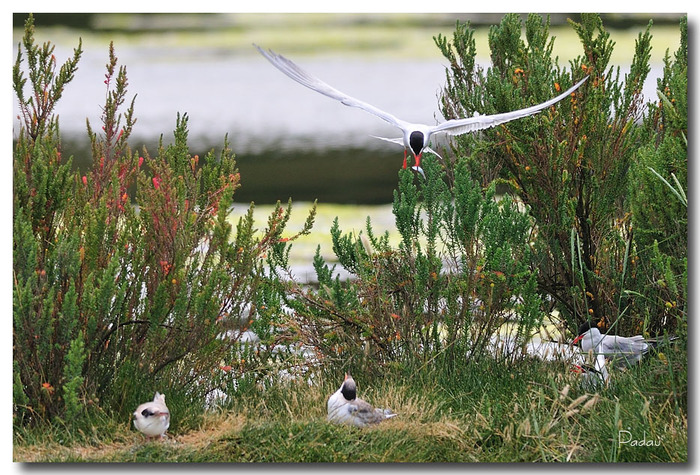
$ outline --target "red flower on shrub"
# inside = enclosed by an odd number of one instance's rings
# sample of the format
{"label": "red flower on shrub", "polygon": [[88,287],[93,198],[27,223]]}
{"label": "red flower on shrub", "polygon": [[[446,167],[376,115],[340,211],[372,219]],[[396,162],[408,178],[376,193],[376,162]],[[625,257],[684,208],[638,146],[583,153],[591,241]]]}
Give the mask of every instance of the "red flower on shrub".
{"label": "red flower on shrub", "polygon": [[169,265],[169,262],[165,260],[161,260],[160,263],[162,270],[165,274],[169,273],[172,267],[170,263]]}

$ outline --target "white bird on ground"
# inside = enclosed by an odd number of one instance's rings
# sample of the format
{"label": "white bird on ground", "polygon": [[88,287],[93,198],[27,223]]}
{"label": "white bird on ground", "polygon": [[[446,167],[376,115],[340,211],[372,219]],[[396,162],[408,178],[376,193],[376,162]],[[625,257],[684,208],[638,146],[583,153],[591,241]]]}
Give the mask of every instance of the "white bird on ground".
{"label": "white bird on ground", "polygon": [[258,51],[278,69],[292,79],[304,86],[338,101],[347,106],[359,108],[384,120],[390,124],[402,130],[403,136],[399,138],[377,138],[404,146],[404,157],[403,168],[407,167],[407,150],[411,151],[415,159],[415,165],[411,168],[423,174],[420,164],[421,157],[424,150],[436,154],[429,146],[431,135],[444,132],[450,135],[458,135],[490,128],[517,119],[529,116],[555,104],[574,92],[588,77],[586,77],[561,94],[543,103],[518,110],[490,115],[477,115],[468,118],[452,119],[434,126],[412,123],[399,119],[393,115],[367,103],[347,95],[331,86],[302,69],[292,61],[270,50],[266,51],[254,44]]}
{"label": "white bird on ground", "polygon": [[170,413],[165,401],[165,395],[156,391],[153,401],[139,405],[133,414],[134,420],[134,426],[141,432],[149,438],[157,437],[162,439],[169,426],[170,420]]}
{"label": "white bird on ground", "polygon": [[591,351],[596,355],[603,355],[616,366],[620,368],[627,367],[637,363],[653,348],[657,345],[657,341],[653,340],[647,340],[641,335],[637,335],[629,337],[614,335],[601,334],[600,330],[595,322],[588,321],[582,324],[579,328],[577,337],[573,340],[572,346],[580,342],[583,353],[587,353]]}
{"label": "white bird on ground", "polygon": [[606,365],[606,360],[604,354],[593,354],[591,351],[590,356],[593,360],[593,364],[584,363],[574,366],[574,370],[581,375],[581,384],[588,389],[597,389],[602,385],[607,385],[609,380],[609,374]]}
{"label": "white bird on ground", "polygon": [[338,390],[330,396],[327,403],[328,415],[327,417],[328,421],[341,424],[353,425],[359,427],[364,427],[371,424],[376,424],[398,415],[389,409],[383,409],[375,408],[368,403],[361,399],[356,397],[356,384],[354,380],[350,375],[346,373],[344,381]]}

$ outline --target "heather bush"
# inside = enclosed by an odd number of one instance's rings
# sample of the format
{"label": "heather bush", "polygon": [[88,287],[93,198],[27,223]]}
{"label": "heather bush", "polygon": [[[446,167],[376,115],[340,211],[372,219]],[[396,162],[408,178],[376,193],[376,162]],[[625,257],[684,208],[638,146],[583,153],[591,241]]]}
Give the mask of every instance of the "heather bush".
{"label": "heather bush", "polygon": [[[344,369],[367,376],[420,377],[423,384],[443,384],[456,413],[469,406],[472,391],[464,380],[483,390],[478,374],[498,363],[499,380],[512,381],[525,354],[524,345],[554,306],[574,331],[581,320],[603,317],[617,332],[687,333],[687,27],[681,23],[681,49],[667,58],[657,103],[643,104],[640,88],[649,71],[650,27],[639,36],[629,74],[609,65],[613,44],[596,14],[572,23],[584,51],[565,69],[557,64],[546,19],[530,14],[524,26],[517,15],[507,15],[489,33],[492,66],[485,70],[476,65],[474,36],[469,24],[457,24],[452,41],[438,35],[436,43],[449,62],[441,104],[446,118],[508,111],[544,101],[588,75],[589,79],[571,97],[532,117],[455,139],[444,158],[424,157],[425,178],[401,169],[392,204],[399,244],[375,232],[369,218],[362,233],[345,233],[338,219],[329,231],[338,263],[352,276],[345,281],[317,252],[313,259],[318,282],[297,283],[288,261],[293,241],[313,227],[314,208],[297,235],[284,234],[293,206],[278,204],[262,229],[256,227],[251,204],[248,214],[232,226],[228,215],[241,179],[229,144],[202,157],[189,153],[187,115],[177,116],[171,144],[162,137],[156,150],[132,151],[128,142],[136,122],[135,99],[127,100],[127,74],[110,47],[105,77],[106,96],[99,127],[86,126],[94,162],[88,170],[75,171],[70,157],[64,157],[54,106],[77,70],[82,46],[59,69],[50,44],[35,46],[31,16],[12,73],[22,121],[14,147],[13,248],[13,402],[16,425],[47,420],[76,424],[101,412],[120,421],[156,390],[166,393],[174,413],[173,429],[206,403],[262,395],[289,411],[286,388],[275,384],[289,375],[328,387]],[[676,347],[653,365],[671,387],[672,407],[682,421],[687,404],[687,363],[683,347]],[[518,377],[519,393],[529,398],[530,380]],[[482,399],[479,415],[492,416],[490,403]],[[501,428],[480,427],[486,441]],[[505,347],[494,353],[496,333],[504,337]]]}
{"label": "heather bush", "polygon": [[[570,70],[563,69],[552,55],[553,38],[549,36],[549,22],[540,16],[531,13],[523,25],[518,15],[505,15],[500,25],[491,27],[489,38],[492,66],[484,70],[475,64],[476,47],[470,25],[458,24],[451,41],[440,35],[435,41],[450,64],[442,97],[442,112],[448,118],[513,110],[546,100],[585,76],[590,77],[570,98],[537,115],[474,134],[457,137],[452,148],[458,161],[465,160],[474,177],[486,186],[494,182],[503,185],[525,203],[534,225],[530,266],[537,271],[537,288],[561,313],[572,332],[584,319],[603,319],[622,333],[672,330],[676,322],[666,321],[658,303],[675,304],[674,315],[685,314],[683,298],[658,297],[651,312],[644,298],[630,298],[647,294],[660,273],[671,273],[678,288],[684,288],[686,244],[685,211],[677,201],[667,208],[672,192],[647,169],[653,157],[664,156],[654,162],[668,180],[674,171],[684,183],[686,165],[684,137],[686,71],[682,51],[677,54],[675,64],[668,61],[662,91],[677,102],[646,108],[640,89],[649,72],[651,24],[638,36],[629,72],[621,76],[620,68],[609,65],[614,44],[597,14],[581,14],[581,23],[570,21],[581,42],[582,54],[570,62]],[[651,238],[675,248],[673,269],[661,264],[665,257],[654,254]],[[658,160],[673,161],[673,166],[658,164]],[[672,232],[676,238],[658,240]],[[662,131],[665,122],[673,131]]]}
{"label": "heather bush", "polygon": [[[553,39],[549,35],[549,22],[538,15],[529,15],[523,28],[519,15],[508,15],[488,32],[492,66],[486,70],[477,66],[473,29],[458,22],[452,41],[440,35],[434,40],[449,62],[442,99],[443,113],[448,118],[514,110],[545,101],[586,76],[590,79],[568,98],[537,115],[478,133],[456,137],[447,160],[426,160],[426,181],[402,171],[394,198],[394,214],[401,239],[398,249],[390,246],[388,236],[375,236],[369,221],[363,234],[344,234],[337,220],[332,228],[333,248],[340,265],[353,276],[345,283],[316,253],[315,264],[319,288],[291,284],[289,296],[279,295],[292,310],[288,328],[293,337],[308,344],[328,366],[376,370],[389,364],[415,362],[427,364],[439,356],[441,364],[492,356],[493,334],[514,328],[516,335],[507,335],[505,358],[513,358],[545,314],[555,307],[572,333],[584,319],[602,319],[617,332],[676,332],[676,323],[684,319],[687,266],[684,195],[686,118],[683,46],[674,63],[667,59],[663,98],[658,107],[644,105],[641,88],[650,70],[651,24],[638,36],[629,73],[622,76],[619,68],[609,65],[614,46],[598,15],[582,14],[581,23],[569,22],[581,41],[582,54],[570,62],[570,70],[560,67],[552,55]],[[655,163],[657,169],[681,174],[675,187],[651,171],[650,158],[669,153],[676,158],[672,166]],[[650,185],[658,191],[656,205],[644,205]],[[649,241],[650,234],[679,236],[673,239]],[[670,196],[680,196],[671,209],[664,206]],[[495,185],[506,194],[496,205]],[[639,204],[656,213],[651,224],[651,214],[639,212]],[[636,232],[642,219],[646,223],[638,240]],[[646,255],[646,264],[640,264],[640,248]],[[663,252],[673,246],[673,256]]]}
{"label": "heather bush", "polygon": [[[264,277],[265,257],[281,239],[291,208],[279,205],[263,230],[257,231],[251,213],[234,228],[227,218],[240,177],[227,142],[218,155],[211,152],[202,158],[190,154],[187,142],[187,116],[178,116],[171,145],[162,140],[155,155],[132,152],[127,142],[135,122],[133,98],[124,113],[128,82],[125,66],[120,67],[111,45],[105,78],[106,94],[100,129],[87,128],[94,158],[90,170],[74,172],[70,159],[63,158],[57,118],[51,112],[74,74],[82,51],[81,45],[59,70],[51,44],[35,45],[30,15],[13,71],[14,89],[19,102],[21,123],[14,152],[13,283],[14,403],[16,422],[33,422],[60,418],[72,423],[99,411],[126,416],[138,403],[151,399],[155,390],[167,393],[171,407],[202,407],[207,395],[218,387],[214,374],[242,366],[241,336],[254,316],[258,290]],[[267,364],[265,349],[246,353],[248,365]],[[313,209],[307,227],[300,233],[307,233],[313,221]]]}
{"label": "heather bush", "polygon": [[[454,171],[454,182],[448,182],[443,166],[431,156],[424,159],[426,180],[416,184],[416,175],[410,170],[401,170],[394,197],[393,212],[401,239],[397,247],[390,245],[388,235],[376,236],[368,218],[364,234],[343,233],[337,218],[331,230],[333,249],[341,266],[352,274],[346,282],[317,253],[314,262],[318,280],[318,286],[305,286],[290,282],[286,304],[294,311],[287,326],[291,335],[314,349],[324,368],[376,372],[389,365],[418,368],[440,357],[441,364],[459,365],[491,355],[499,360],[513,360],[523,357],[521,347],[542,320],[541,301],[536,292],[536,275],[529,267],[531,220],[509,196],[497,202],[493,186],[484,193],[461,164]],[[516,319],[520,324],[510,337],[511,345],[503,353],[491,354],[492,336],[505,322]]]}
{"label": "heather bush", "polygon": [[635,284],[631,289],[637,291],[630,293],[631,306],[653,334],[677,327],[681,333],[687,330],[687,277],[688,227],[687,170],[688,161],[687,120],[688,116],[687,101],[688,70],[687,51],[687,17],[681,20],[680,46],[673,56],[667,51],[664,61],[663,76],[657,80],[658,102],[649,102],[649,112],[645,117],[643,131],[646,141],[638,150],[629,190],[635,241],[635,246],[630,253],[637,269],[635,275],[631,276]]}

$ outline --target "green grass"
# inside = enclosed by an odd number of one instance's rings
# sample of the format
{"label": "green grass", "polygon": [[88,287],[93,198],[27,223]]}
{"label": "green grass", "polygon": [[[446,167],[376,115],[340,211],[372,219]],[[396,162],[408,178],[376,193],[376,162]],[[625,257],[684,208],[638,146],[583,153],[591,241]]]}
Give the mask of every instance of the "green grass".
{"label": "green grass", "polygon": [[[40,462],[528,462],[687,462],[687,374],[684,353],[679,348],[624,372],[613,372],[613,384],[597,393],[585,392],[570,369],[554,363],[526,362],[507,366],[484,363],[465,366],[436,363],[418,371],[412,368],[394,368],[383,378],[368,379],[357,375],[360,396],[380,407],[392,407],[400,416],[374,427],[362,429],[333,425],[325,421],[325,400],[339,385],[339,375],[325,377],[313,387],[301,382],[275,383],[265,389],[253,386],[233,396],[229,406],[207,414],[192,406],[187,414],[173,412],[174,421],[167,441],[146,442],[127,422],[98,418],[79,430],[56,426],[15,430],[14,460]],[[645,440],[653,446],[619,444],[620,431],[627,431],[635,441]]]}

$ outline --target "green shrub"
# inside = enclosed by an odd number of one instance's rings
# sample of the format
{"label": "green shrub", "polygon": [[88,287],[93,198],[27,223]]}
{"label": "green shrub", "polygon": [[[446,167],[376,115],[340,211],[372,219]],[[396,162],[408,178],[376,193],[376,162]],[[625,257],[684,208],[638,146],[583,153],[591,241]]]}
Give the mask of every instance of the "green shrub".
{"label": "green shrub", "polygon": [[687,17],[681,20],[681,45],[672,58],[666,51],[663,76],[657,80],[658,103],[648,103],[649,111],[644,120],[645,143],[639,148],[629,190],[635,241],[632,257],[637,268],[635,276],[637,293],[630,294],[635,312],[643,319],[650,332],[672,331],[677,325],[680,332],[687,331],[687,250],[688,246],[687,183],[687,69]]}
{"label": "green shrub", "polygon": [[[542,301],[552,301],[574,332],[581,321],[602,318],[618,332],[673,330],[661,316],[644,312],[636,295],[645,295],[653,272],[665,275],[654,280],[677,290],[685,286],[683,266],[673,268],[665,255],[651,255],[655,270],[640,280],[629,188],[635,186],[641,144],[659,142],[641,125],[646,113],[640,89],[649,72],[651,25],[638,37],[629,74],[621,78],[620,69],[609,65],[613,44],[598,15],[583,14],[581,23],[570,22],[581,41],[583,54],[570,63],[570,72],[560,67],[552,56],[553,38],[549,38],[549,23],[537,14],[527,16],[524,33],[519,15],[505,15],[500,25],[492,27],[489,34],[492,66],[485,71],[475,64],[476,46],[470,25],[457,24],[452,43],[440,35],[435,41],[450,63],[442,103],[446,118],[514,110],[547,100],[585,76],[591,78],[566,100],[539,114],[478,133],[458,136],[452,148],[455,157],[442,163],[426,161],[426,181],[415,184],[410,172],[400,174],[393,209],[401,241],[397,249],[389,245],[388,236],[375,236],[370,221],[361,235],[343,234],[337,219],[332,228],[333,249],[341,266],[353,276],[344,283],[316,253],[315,262],[319,288],[290,285],[291,297],[279,295],[293,310],[288,327],[293,337],[313,347],[321,359],[336,366],[374,369],[392,362],[431,362],[435,356],[478,358],[484,355],[492,335],[507,321],[518,323],[513,345],[518,349],[548,310]],[[506,198],[498,205],[494,203],[495,185],[506,185]],[[681,104],[666,114],[676,119],[685,110]],[[676,254],[684,256],[683,238]],[[682,298],[662,300],[672,305]],[[519,202],[528,216],[515,209]]]}
{"label": "green shrub", "polygon": [[[548,23],[536,14],[527,18],[523,42],[519,17],[508,14],[489,34],[493,65],[485,71],[476,66],[474,37],[469,25],[457,24],[452,42],[439,35],[435,40],[450,64],[442,104],[445,117],[500,112],[542,102],[586,75],[590,78],[572,97],[537,115],[455,140],[450,159],[424,158],[425,180],[408,170],[399,171],[393,206],[400,243],[391,245],[388,234],[376,236],[370,220],[360,234],[344,233],[337,219],[331,230],[334,254],[352,277],[345,281],[316,253],[314,261],[318,284],[295,283],[287,260],[293,240],[313,226],[314,208],[298,235],[282,237],[293,204],[278,205],[262,230],[256,229],[252,207],[234,227],[227,220],[240,177],[227,142],[219,155],[191,156],[188,145],[188,116],[177,116],[172,144],[161,141],[155,154],[133,152],[127,144],[135,123],[133,98],[125,112],[128,78],[110,46],[106,78],[107,93],[99,130],[87,125],[93,158],[91,169],[74,172],[70,158],[64,158],[53,107],[77,69],[82,47],[58,70],[51,45],[35,46],[30,16],[12,75],[22,124],[14,151],[13,244],[13,402],[16,425],[46,420],[76,424],[107,412],[107,420],[122,420],[156,390],[166,393],[175,418],[172,430],[189,425],[216,390],[238,399],[272,388],[285,394],[285,387],[272,384],[291,371],[330,386],[341,371],[425,379],[424,384],[444,383],[450,411],[467,414],[473,387],[483,390],[483,381],[472,376],[492,367],[505,388],[525,356],[522,347],[554,302],[572,327],[593,315],[615,323],[615,331],[678,331],[682,343],[654,362],[651,379],[668,386],[674,403],[663,406],[684,421],[687,404],[687,317],[687,27],[681,23],[681,48],[666,64],[659,103],[643,107],[639,88],[648,73],[650,28],[640,35],[630,73],[621,80],[619,70],[608,65],[613,45],[598,16],[583,14],[581,24],[572,22],[584,49],[566,72],[552,59]],[[508,411],[499,427],[479,425],[479,443],[513,439]],[[506,352],[492,354],[492,336],[504,327],[514,327]],[[554,384],[539,392],[543,409],[560,396]],[[529,379],[516,380],[523,405],[530,396]],[[245,329],[253,330],[261,340],[255,344],[241,342]],[[501,407],[483,398],[479,414]],[[600,418],[607,433],[614,433],[618,422]],[[565,407],[560,403],[552,417],[560,421]],[[521,419],[525,427],[542,415]],[[273,395],[276,404],[288,403]]]}
{"label": "green shrub", "polygon": [[375,372],[388,365],[412,366],[428,364],[439,355],[446,364],[464,364],[465,360],[484,358],[493,333],[506,321],[517,320],[519,324],[512,351],[500,356],[512,359],[523,356],[518,350],[541,320],[541,302],[536,292],[536,274],[529,269],[531,221],[508,196],[497,202],[493,186],[485,194],[461,164],[454,171],[454,182],[449,184],[444,168],[429,156],[424,161],[426,180],[417,185],[415,175],[409,170],[399,171],[399,189],[395,191],[393,210],[401,240],[397,248],[389,244],[388,235],[376,236],[368,219],[365,234],[344,234],[336,218],[331,231],[334,252],[339,262],[353,277],[343,282],[317,253],[314,262],[319,286],[303,286],[291,282],[287,303],[294,311],[287,328],[295,338],[314,348],[324,367],[333,372],[344,370]]}
{"label": "green shrub", "polygon": [[[634,240],[638,233],[639,206],[630,206],[629,189],[640,190],[648,201],[647,185],[640,184],[637,176],[652,176],[640,166],[648,146],[656,151],[659,140],[644,130],[641,120],[659,122],[654,107],[646,117],[640,88],[649,73],[651,25],[638,37],[629,73],[621,79],[620,68],[608,65],[614,45],[597,14],[581,14],[581,23],[570,22],[580,39],[583,51],[579,57],[570,62],[570,71],[561,68],[552,54],[553,39],[549,35],[549,22],[532,13],[524,24],[525,41],[521,38],[523,25],[518,15],[505,15],[500,25],[492,27],[489,34],[492,65],[486,71],[476,66],[474,37],[469,25],[458,24],[451,41],[440,35],[435,41],[450,64],[442,100],[443,113],[448,118],[512,110],[545,101],[586,75],[590,78],[570,98],[530,118],[514,121],[480,133],[457,137],[453,149],[458,160],[466,160],[474,176],[485,185],[493,182],[504,184],[526,204],[535,224],[531,266],[538,269],[538,290],[553,299],[574,332],[580,322],[590,318],[605,319],[623,333],[639,330],[645,318],[655,320],[646,328],[661,331],[660,316],[642,312],[631,306],[630,291],[645,294],[648,282],[630,280],[630,275],[638,273]],[[678,105],[663,110],[665,121],[674,120],[678,131],[685,113],[682,65],[674,69],[669,66],[667,76],[674,70],[674,94]],[[683,212],[676,209],[668,215],[674,231],[683,234],[685,228],[674,225]],[[681,159],[673,169],[684,169],[685,149],[674,144],[675,155]],[[667,228],[650,225],[646,229],[667,236]],[[683,256],[687,250],[681,237],[675,252]],[[665,209],[669,190],[665,194],[655,205]],[[677,266],[673,275],[683,275]]]}
{"label": "green shrub", "polygon": [[[73,421],[88,408],[98,408],[125,418],[139,402],[150,400],[155,389],[167,394],[170,405],[184,411],[202,407],[206,395],[217,387],[213,374],[239,360],[241,331],[253,317],[258,288],[264,278],[264,257],[281,239],[291,208],[278,207],[260,234],[251,219],[241,220],[234,231],[227,218],[240,177],[227,143],[217,157],[212,151],[201,159],[188,153],[186,116],[178,116],[172,145],[161,143],[155,156],[133,153],[126,144],[135,122],[133,99],[124,115],[120,111],[126,99],[128,81],[125,67],[119,67],[111,45],[105,83],[107,92],[99,133],[87,125],[93,153],[92,169],[80,173],[72,170],[71,161],[62,158],[57,119],[50,112],[72,77],[82,51],[79,45],[73,57],[57,73],[53,45],[35,46],[33,36],[33,17],[29,17],[12,76],[23,120],[14,153],[14,220],[13,224],[14,398],[16,423],[63,417]],[[306,230],[313,223],[313,209]],[[25,53],[28,72],[23,71]],[[266,362],[264,351],[258,361]],[[28,84],[32,94],[24,94]]]}

